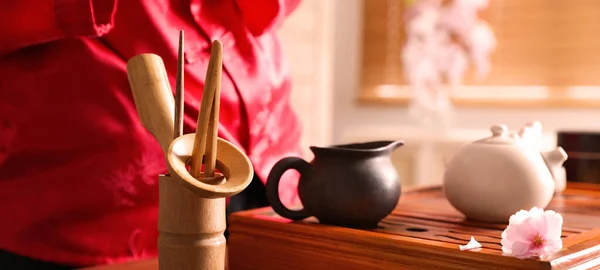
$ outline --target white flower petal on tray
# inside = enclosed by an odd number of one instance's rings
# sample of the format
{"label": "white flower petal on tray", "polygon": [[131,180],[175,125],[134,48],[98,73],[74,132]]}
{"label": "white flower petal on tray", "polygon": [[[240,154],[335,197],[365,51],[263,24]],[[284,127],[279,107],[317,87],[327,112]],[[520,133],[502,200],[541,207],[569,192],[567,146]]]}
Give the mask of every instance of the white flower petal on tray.
{"label": "white flower petal on tray", "polygon": [[481,248],[482,246],[479,242],[474,239],[474,237],[471,237],[470,241],[466,244],[468,245],[459,245],[459,249],[462,251],[468,250]]}
{"label": "white flower petal on tray", "polygon": [[522,259],[533,257],[540,257],[549,255],[562,249],[562,239],[561,239],[563,219],[560,214],[550,210],[545,210],[535,207],[528,211],[521,210],[510,217],[509,224],[503,232],[501,236],[502,249],[505,254]]}

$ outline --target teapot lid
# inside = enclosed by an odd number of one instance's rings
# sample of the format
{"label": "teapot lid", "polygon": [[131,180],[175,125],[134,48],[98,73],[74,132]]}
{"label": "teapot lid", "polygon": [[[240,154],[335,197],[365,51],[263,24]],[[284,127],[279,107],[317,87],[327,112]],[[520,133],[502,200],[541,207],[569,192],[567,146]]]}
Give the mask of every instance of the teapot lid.
{"label": "teapot lid", "polygon": [[515,133],[509,133],[506,125],[493,125],[490,129],[492,136],[482,139],[476,141],[473,143],[482,144],[496,144],[513,145],[520,144],[519,135]]}

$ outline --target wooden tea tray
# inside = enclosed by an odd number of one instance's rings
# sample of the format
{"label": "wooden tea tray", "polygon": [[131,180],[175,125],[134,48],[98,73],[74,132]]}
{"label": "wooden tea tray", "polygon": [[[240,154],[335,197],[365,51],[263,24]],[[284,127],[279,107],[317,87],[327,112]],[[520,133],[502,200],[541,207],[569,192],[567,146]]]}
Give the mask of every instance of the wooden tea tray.
{"label": "wooden tea tray", "polygon": [[[373,230],[359,230],[318,224],[315,220],[292,222],[277,215],[269,207],[236,213],[231,216],[229,227],[230,234],[228,244],[230,269],[408,269],[569,269],[576,266],[580,269],[600,269],[600,186],[585,184],[570,183],[562,195],[556,195],[548,209],[553,209],[563,215],[563,250],[543,260],[530,259],[524,260],[502,255],[500,240],[506,224],[490,224],[468,221],[447,202],[440,187],[418,189],[404,192],[396,209]],[[458,245],[466,245],[472,235],[484,246],[478,251],[460,251]]]}

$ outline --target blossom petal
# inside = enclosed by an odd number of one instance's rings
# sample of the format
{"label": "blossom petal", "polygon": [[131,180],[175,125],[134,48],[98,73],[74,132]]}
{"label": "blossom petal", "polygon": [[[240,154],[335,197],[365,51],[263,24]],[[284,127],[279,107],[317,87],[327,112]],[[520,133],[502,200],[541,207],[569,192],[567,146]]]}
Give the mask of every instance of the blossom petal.
{"label": "blossom petal", "polygon": [[459,249],[462,251],[473,249],[481,248],[482,246],[479,242],[474,239],[474,237],[471,237],[470,241],[466,244],[468,245],[459,245]]}
{"label": "blossom petal", "polygon": [[539,217],[543,215],[545,213],[543,209],[536,207],[532,207],[529,212],[529,216],[532,217]]}
{"label": "blossom petal", "polygon": [[548,229],[547,231],[548,223],[546,217],[546,215],[542,213],[536,213],[534,212],[530,218],[526,221],[532,226],[530,227],[535,228],[535,229],[537,233],[543,236],[546,236]]}
{"label": "blossom petal", "polygon": [[548,211],[550,212],[545,215],[545,221],[547,224],[547,230],[546,235],[550,238],[559,238],[559,240],[562,233],[562,229],[563,219],[561,215],[553,211]]}
{"label": "blossom petal", "polygon": [[515,256],[521,257],[526,254],[529,253],[529,245],[528,243],[520,242],[513,242],[512,246],[511,247],[511,254]]}
{"label": "blossom petal", "polygon": [[512,224],[519,224],[529,217],[529,215],[528,211],[522,210],[519,211],[511,216],[509,220],[509,223]]}
{"label": "blossom petal", "polygon": [[527,219],[520,224],[520,225],[515,227],[515,230],[519,237],[523,237],[528,238],[532,235],[536,234],[538,232],[537,231],[531,219]]}
{"label": "blossom petal", "polygon": [[512,241],[517,241],[526,242],[528,239],[528,235],[520,233],[517,229],[517,227],[510,227],[505,230],[506,234],[505,236],[508,240],[509,239]]}
{"label": "blossom petal", "polygon": [[548,253],[551,253],[556,252],[561,250],[563,245],[562,244],[562,239],[558,238],[559,239],[547,239],[547,242],[544,250]]}
{"label": "blossom petal", "polygon": [[508,239],[504,238],[501,239],[502,251],[507,254],[512,254],[511,248],[514,242]]}

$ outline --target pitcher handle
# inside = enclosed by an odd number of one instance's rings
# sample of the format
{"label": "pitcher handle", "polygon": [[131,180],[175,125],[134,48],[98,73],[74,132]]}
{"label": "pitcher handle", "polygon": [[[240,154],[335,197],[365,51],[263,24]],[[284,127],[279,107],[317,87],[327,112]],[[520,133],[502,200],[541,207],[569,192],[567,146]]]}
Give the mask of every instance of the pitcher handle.
{"label": "pitcher handle", "polygon": [[272,169],[268,176],[266,186],[266,196],[274,211],[282,217],[293,220],[301,220],[310,216],[304,208],[297,210],[291,210],[284,206],[280,199],[278,187],[282,176],[288,169],[294,169],[299,172],[301,176],[305,176],[311,168],[310,164],[301,158],[295,157],[286,157],[277,162]]}

